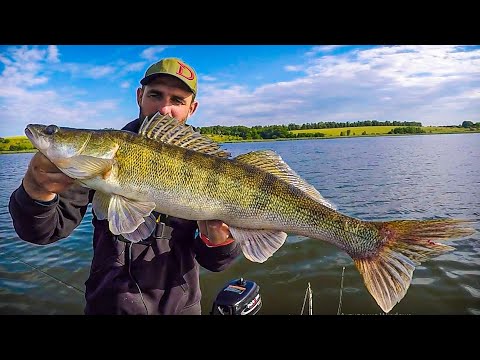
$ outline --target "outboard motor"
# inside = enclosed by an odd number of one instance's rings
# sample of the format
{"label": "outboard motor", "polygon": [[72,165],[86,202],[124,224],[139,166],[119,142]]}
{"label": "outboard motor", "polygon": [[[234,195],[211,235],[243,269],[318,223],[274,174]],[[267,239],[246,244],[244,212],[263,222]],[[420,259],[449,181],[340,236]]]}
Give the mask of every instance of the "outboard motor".
{"label": "outboard motor", "polygon": [[262,303],[259,291],[259,287],[255,282],[241,278],[230,281],[224,286],[217,296],[213,304],[211,314],[214,315],[253,315],[257,314],[261,307]]}

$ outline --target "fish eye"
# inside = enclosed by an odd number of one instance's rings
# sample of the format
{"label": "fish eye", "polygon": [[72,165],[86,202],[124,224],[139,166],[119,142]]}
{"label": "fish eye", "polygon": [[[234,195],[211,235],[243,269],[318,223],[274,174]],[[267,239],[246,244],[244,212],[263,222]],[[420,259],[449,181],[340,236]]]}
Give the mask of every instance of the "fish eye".
{"label": "fish eye", "polygon": [[48,135],[52,135],[56,133],[59,129],[58,126],[54,125],[50,125],[45,128],[44,133]]}

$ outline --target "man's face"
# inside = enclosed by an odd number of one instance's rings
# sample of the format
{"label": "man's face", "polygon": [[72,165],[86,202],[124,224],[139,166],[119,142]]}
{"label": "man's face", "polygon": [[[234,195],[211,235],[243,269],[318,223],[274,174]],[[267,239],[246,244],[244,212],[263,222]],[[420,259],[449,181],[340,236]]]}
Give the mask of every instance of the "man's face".
{"label": "man's face", "polygon": [[163,115],[169,115],[175,118],[182,123],[186,122],[187,118],[195,112],[198,102],[193,101],[193,95],[182,81],[172,76],[165,75],[158,77],[142,88],[137,89],[137,102],[140,108],[140,118],[159,112]]}

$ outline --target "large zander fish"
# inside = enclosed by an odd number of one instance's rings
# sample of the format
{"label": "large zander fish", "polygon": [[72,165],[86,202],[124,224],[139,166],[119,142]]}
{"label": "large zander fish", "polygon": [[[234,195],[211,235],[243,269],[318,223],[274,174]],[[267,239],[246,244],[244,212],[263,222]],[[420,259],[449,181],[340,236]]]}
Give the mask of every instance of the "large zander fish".
{"label": "large zander fish", "polygon": [[364,221],[341,214],[326,201],[317,190],[298,175],[274,151],[255,151],[230,158],[230,154],[189,126],[180,124],[174,118],[158,114],[145,118],[138,134],[119,130],[92,130],[30,124],[25,131],[34,146],[40,151],[64,173],[89,188],[96,190],[92,204],[94,213],[100,220],[107,219],[112,233],[136,242],[146,238],[153,232],[156,224],[152,211],[190,220],[220,220],[229,225],[231,234],[240,244],[245,257],[254,262],[264,262],[282,246],[289,232],[332,243],[350,255],[363,277],[365,285],[383,311],[388,312],[404,297],[411,282],[415,266],[428,259],[454,249],[449,246],[432,241],[467,236],[474,232],[462,220],[448,219],[388,221],[384,222]]}

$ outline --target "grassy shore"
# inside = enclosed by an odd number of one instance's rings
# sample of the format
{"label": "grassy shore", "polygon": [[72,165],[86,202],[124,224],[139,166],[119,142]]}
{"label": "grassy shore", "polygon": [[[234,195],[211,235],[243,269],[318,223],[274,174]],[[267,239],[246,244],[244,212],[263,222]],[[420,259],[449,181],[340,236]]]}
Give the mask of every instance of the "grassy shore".
{"label": "grassy shore", "polygon": [[[391,130],[399,126],[368,126],[364,127],[353,127],[320,129],[294,130],[290,131],[292,134],[322,133],[326,135],[318,139],[333,138],[346,138],[372,136],[395,136],[416,135],[418,134],[388,134]],[[0,145],[0,154],[7,154],[23,152],[35,152],[37,151],[26,136],[14,136],[10,137],[1,138]],[[474,133],[480,133],[480,129],[452,127],[432,126],[426,126],[421,128],[426,132],[418,135],[443,134]],[[287,140],[294,140],[289,138],[273,139],[244,140],[240,137],[220,135],[206,135],[216,142],[221,143],[248,141],[264,141]],[[305,137],[305,139],[312,139],[312,137]]]}
{"label": "grassy shore", "polygon": [[0,138],[0,154],[4,154],[24,152],[33,152],[37,151],[33,146],[30,141],[26,136],[13,136],[11,137],[4,137]]}

